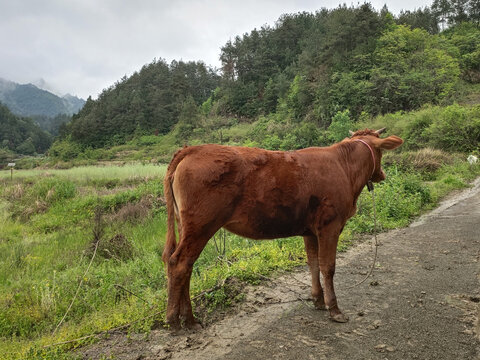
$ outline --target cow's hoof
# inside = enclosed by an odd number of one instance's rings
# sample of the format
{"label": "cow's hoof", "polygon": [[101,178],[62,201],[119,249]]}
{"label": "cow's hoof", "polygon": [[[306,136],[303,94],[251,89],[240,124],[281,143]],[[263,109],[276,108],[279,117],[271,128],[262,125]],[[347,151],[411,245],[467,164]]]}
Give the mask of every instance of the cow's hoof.
{"label": "cow's hoof", "polygon": [[168,328],[173,335],[173,333],[177,333],[182,329],[180,321],[177,316],[177,318],[171,317],[173,318],[168,319],[167,317],[167,322]]}
{"label": "cow's hoof", "polygon": [[313,298],[313,303],[316,309],[319,310],[327,310],[327,308],[323,299],[315,298]]}
{"label": "cow's hoof", "polygon": [[188,329],[192,331],[198,331],[203,329],[202,325],[199,322],[195,321],[191,321],[193,322],[186,323],[185,326]]}
{"label": "cow's hoof", "polygon": [[184,331],[180,325],[174,325],[176,326],[169,325],[168,330],[169,330],[171,335],[176,336],[181,335],[185,332]]}
{"label": "cow's hoof", "polygon": [[349,321],[349,320],[348,316],[347,316],[342,313],[336,313],[338,314],[330,315],[330,320],[334,322],[343,323],[345,323]]}

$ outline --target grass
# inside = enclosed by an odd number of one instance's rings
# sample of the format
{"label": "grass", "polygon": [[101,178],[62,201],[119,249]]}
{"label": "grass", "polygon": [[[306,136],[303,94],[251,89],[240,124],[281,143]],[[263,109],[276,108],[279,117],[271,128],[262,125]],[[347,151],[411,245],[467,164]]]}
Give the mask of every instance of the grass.
{"label": "grass", "polygon": [[[464,188],[480,174],[480,164],[470,165],[458,155],[439,154],[438,151],[431,152],[431,159],[425,159],[428,151],[420,150],[419,151],[402,154],[397,163],[393,157],[389,159],[391,165],[385,168],[387,179],[380,184],[375,185],[375,195],[379,230],[383,231],[406,226],[416,217],[422,213],[435,207],[443,197],[453,190]],[[365,188],[357,204],[357,213],[347,224],[341,236],[341,246],[350,241],[358,233],[373,233],[372,201],[370,195]],[[411,163],[406,166],[402,159],[410,157],[423,159],[424,168],[419,167],[419,163]],[[429,171],[432,163],[436,162],[439,157],[449,159],[433,171]]]}
{"label": "grass", "polygon": [[[148,331],[154,323],[163,321],[163,315],[147,318],[151,314],[163,311],[166,305],[166,278],[161,256],[165,232],[166,217],[161,195],[165,166],[132,164],[119,167],[88,166],[63,170],[27,170],[15,172],[13,182],[3,172],[0,177],[1,188],[0,193],[0,358],[54,359],[71,358],[68,349],[84,344],[88,340],[43,350],[44,345],[73,339],[139,320],[132,329]],[[464,187],[480,173],[480,166],[471,166],[457,157],[434,153],[430,155],[412,153],[392,158],[387,169],[387,181],[376,186],[377,210],[380,227],[384,230],[407,225],[414,217],[437,204],[440,198],[453,189]],[[253,241],[231,234],[221,232],[208,244],[195,265],[191,283],[192,296],[203,293],[228,279],[252,283],[275,271],[284,271],[305,263],[302,239],[298,237],[271,241]],[[373,229],[370,194],[365,191],[358,201],[358,214],[349,221],[340,239],[339,251],[346,250],[358,233],[371,233]],[[207,293],[199,304],[207,322],[209,312],[232,303],[241,293],[230,291],[228,281],[225,286]],[[401,156],[423,159],[423,163],[445,162],[432,171],[413,168]],[[88,273],[84,273],[93,254],[94,236],[91,229],[99,224],[103,233],[98,252]],[[52,332],[66,311],[83,277],[83,284],[65,322],[56,334]],[[97,211],[102,213],[102,222],[93,220]]]}
{"label": "grass", "polygon": [[[144,164],[134,163],[129,165],[117,166],[81,166],[68,169],[42,169],[20,170],[14,170],[13,178],[18,180],[39,177],[54,177],[72,181],[79,185],[88,184],[92,181],[117,179],[123,181],[127,179],[131,179],[155,177],[163,177],[167,167],[164,165]],[[10,170],[0,170],[0,180],[10,180]]]}

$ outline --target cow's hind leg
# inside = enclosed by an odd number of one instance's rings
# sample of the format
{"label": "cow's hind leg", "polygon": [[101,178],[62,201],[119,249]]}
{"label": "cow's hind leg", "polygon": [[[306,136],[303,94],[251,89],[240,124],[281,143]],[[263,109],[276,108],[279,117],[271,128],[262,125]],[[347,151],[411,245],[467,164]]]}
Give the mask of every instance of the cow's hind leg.
{"label": "cow's hind leg", "polygon": [[[181,322],[183,320],[185,327],[195,329],[200,329],[201,325],[194,319],[190,298],[190,294],[189,287],[192,271],[187,271],[187,278],[185,282],[187,284],[183,288],[180,300],[180,312],[179,317]],[[182,228],[183,227],[179,226],[178,231],[180,240],[182,237]],[[181,223],[178,217],[177,218],[177,223]]]}
{"label": "cow's hind leg", "polygon": [[307,262],[311,273],[312,283],[312,288],[311,292],[314,304],[317,309],[322,310],[326,310],[323,291],[320,281],[320,272],[318,260],[318,241],[316,236],[304,236],[304,240],[307,257]]}
{"label": "cow's hind leg", "polygon": [[335,272],[336,258],[336,251],[338,240],[342,227],[334,222],[321,228],[318,234],[319,254],[319,265],[324,281],[324,292],[325,302],[330,313],[331,320],[338,322],[348,322],[348,317],[343,314],[339,308],[338,305],[335,293],[333,280]]}
{"label": "cow's hind leg", "polygon": [[194,264],[210,238],[214,234],[216,230],[206,231],[200,234],[190,231],[184,227],[182,230],[182,235],[178,245],[168,262],[168,287],[167,322],[174,331],[181,327],[182,320],[186,328],[198,328],[199,326],[193,315],[189,292],[190,280]]}
{"label": "cow's hind leg", "polygon": [[185,265],[180,262],[174,252],[170,258],[167,265],[168,289],[168,297],[166,317],[167,322],[172,330],[178,330],[181,328],[180,319],[180,304],[183,294],[183,290],[188,277],[185,276],[186,270]]}
{"label": "cow's hind leg", "polygon": [[180,319],[183,320],[184,326],[189,329],[197,330],[201,329],[201,324],[197,321],[193,315],[192,304],[191,304],[189,287],[192,270],[189,270],[187,284],[183,289],[182,296],[180,300]]}

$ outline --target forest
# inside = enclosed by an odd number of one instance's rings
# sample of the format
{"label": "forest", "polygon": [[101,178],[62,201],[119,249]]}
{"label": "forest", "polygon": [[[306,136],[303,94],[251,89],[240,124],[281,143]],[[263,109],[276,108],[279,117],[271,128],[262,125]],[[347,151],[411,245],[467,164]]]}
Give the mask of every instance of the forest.
{"label": "forest", "polygon": [[6,106],[0,104],[0,118],[1,122],[0,133],[0,140],[1,144],[0,151],[0,160],[2,163],[7,159],[13,157],[15,153],[30,155],[37,153],[44,153],[50,147],[53,137],[48,133],[40,129],[37,124],[35,124],[33,120],[27,117],[22,117],[12,114]]}
{"label": "forest", "polygon": [[[171,143],[164,155],[170,154],[176,146],[201,142],[215,142],[289,150],[315,145],[326,145],[344,136],[346,126],[356,127],[384,114],[410,112],[429,106],[447,106],[456,103],[474,103],[480,77],[480,32],[477,6],[474,1],[464,3],[435,1],[431,7],[403,12],[394,17],[385,6],[377,12],[369,3],[354,7],[341,6],[332,10],[322,9],[314,13],[283,14],[273,26],[265,26],[236,37],[222,46],[220,56],[222,67],[219,71],[199,62],[173,61],[170,65],[161,59],[156,59],[131,76],[123,78],[100,94],[97,100],[88,99],[83,109],[65,126],[60,129],[60,136],[49,154],[70,160],[94,149],[124,144],[146,136],[155,143]],[[473,137],[469,143],[478,142],[478,137]],[[478,136],[476,132],[468,136]]]}
{"label": "forest", "polygon": [[71,115],[79,111],[83,104],[83,100],[69,94],[60,97],[48,91],[39,88],[32,84],[20,84],[0,78],[0,168],[4,166],[5,162],[9,162],[21,156],[34,156],[45,153],[50,146],[55,136],[57,136],[60,125],[71,120]]}

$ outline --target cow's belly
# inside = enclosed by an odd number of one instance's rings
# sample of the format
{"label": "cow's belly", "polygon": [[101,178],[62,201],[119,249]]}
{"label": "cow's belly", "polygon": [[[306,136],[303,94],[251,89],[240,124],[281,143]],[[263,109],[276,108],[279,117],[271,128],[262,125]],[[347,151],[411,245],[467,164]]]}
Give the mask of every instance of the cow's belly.
{"label": "cow's belly", "polygon": [[270,209],[262,209],[261,206],[251,208],[249,211],[238,212],[223,226],[228,230],[238,235],[254,239],[270,239],[288,237],[298,235],[306,234],[305,213],[296,209],[280,206]]}

